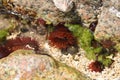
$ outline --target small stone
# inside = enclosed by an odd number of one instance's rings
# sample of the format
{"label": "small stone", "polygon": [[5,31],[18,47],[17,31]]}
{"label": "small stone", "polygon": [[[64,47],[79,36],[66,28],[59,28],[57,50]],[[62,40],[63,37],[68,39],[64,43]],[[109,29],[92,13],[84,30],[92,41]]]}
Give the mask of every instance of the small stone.
{"label": "small stone", "polygon": [[78,52],[78,48],[73,46],[72,46],[68,48],[67,47],[67,52],[71,54],[76,54]]}
{"label": "small stone", "polygon": [[73,0],[53,0],[54,3],[57,8],[61,11],[66,12],[70,11],[73,7]]}
{"label": "small stone", "polygon": [[21,28],[20,31],[24,33],[28,31],[30,31],[26,28]]}

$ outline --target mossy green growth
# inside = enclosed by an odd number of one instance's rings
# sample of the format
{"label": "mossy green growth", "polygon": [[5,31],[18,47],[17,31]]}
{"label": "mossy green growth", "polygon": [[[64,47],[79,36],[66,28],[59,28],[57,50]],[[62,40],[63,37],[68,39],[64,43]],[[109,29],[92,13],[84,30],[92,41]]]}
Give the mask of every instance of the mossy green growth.
{"label": "mossy green growth", "polygon": [[80,38],[81,41],[80,42],[81,47],[85,48],[86,47],[91,47],[91,43],[94,38],[93,34],[91,33],[89,29],[85,28],[84,29],[82,32],[82,34]]}
{"label": "mossy green growth", "polygon": [[96,56],[102,51],[102,47],[95,48],[91,47],[87,47],[83,49],[86,51],[86,54],[85,54],[88,59],[92,60],[96,60]]}
{"label": "mossy green growth", "polygon": [[5,30],[0,30],[0,42],[4,41],[5,40],[7,35],[8,35],[8,32]]}
{"label": "mossy green growth", "polygon": [[15,26],[16,25],[12,24],[8,27],[0,30],[0,42],[4,41],[5,39],[6,41],[6,37],[10,34],[8,33],[12,30],[14,30]]}
{"label": "mossy green growth", "polygon": [[[86,54],[85,54],[88,59],[93,60],[97,60],[97,58],[99,62],[100,61],[103,65],[108,66],[112,63],[112,60],[107,58],[106,59],[107,55],[103,55],[101,54],[103,49],[103,47],[99,45],[100,46],[94,47],[92,45],[92,41],[94,40],[94,36],[92,32],[87,28],[81,26],[77,24],[65,24],[66,28],[67,26],[69,30],[73,32],[73,35],[77,38],[79,47],[82,47],[86,52]],[[97,55],[102,55],[100,57]],[[105,54],[107,54],[106,52]]]}
{"label": "mossy green growth", "polygon": [[89,29],[88,31],[88,29],[83,27],[79,25],[74,25],[76,24],[72,25],[74,24],[65,24],[65,26],[69,28],[69,30],[73,32],[73,34],[78,40],[79,46],[84,47],[85,46],[86,47],[90,46],[89,47],[91,46],[91,41],[92,41],[94,37],[92,33],[91,33]]}
{"label": "mossy green growth", "polygon": [[91,31],[88,29],[79,25],[66,24],[66,27],[67,25],[70,30],[71,31],[72,31],[75,37],[77,37],[78,42],[79,46],[83,48],[86,52],[87,53],[86,56],[87,58],[91,60],[91,59],[95,60],[96,58],[96,54],[101,52],[102,47],[101,49],[101,47],[95,48],[93,48],[91,43],[94,38],[94,37]]}
{"label": "mossy green growth", "polygon": [[120,52],[120,42],[119,44],[118,42],[114,48],[119,52]]}
{"label": "mossy green growth", "polygon": [[102,63],[104,65],[108,67],[112,64],[113,60],[109,58],[108,58],[105,56],[101,54],[98,56],[98,61]]}

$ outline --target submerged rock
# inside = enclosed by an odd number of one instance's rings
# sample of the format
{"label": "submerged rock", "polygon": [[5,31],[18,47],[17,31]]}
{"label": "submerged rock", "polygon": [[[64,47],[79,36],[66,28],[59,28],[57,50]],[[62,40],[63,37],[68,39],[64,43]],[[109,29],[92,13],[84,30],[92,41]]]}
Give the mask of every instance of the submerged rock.
{"label": "submerged rock", "polygon": [[100,40],[101,39],[110,39],[108,38],[116,39],[120,40],[120,8],[119,10],[120,6],[120,3],[119,5],[120,0],[116,0],[112,1],[114,0],[110,0],[108,1],[104,1],[103,8],[98,20],[98,24],[95,31],[95,35],[94,33],[96,39]]}
{"label": "submerged rock", "polygon": [[[54,0],[13,0],[14,5],[19,5],[23,7],[23,8],[30,9],[37,12],[37,17],[41,17],[49,23],[51,23],[51,22],[55,24],[59,22],[69,22],[73,21],[80,20],[80,16],[79,18],[77,14],[75,11],[71,11],[69,12],[69,8],[65,7],[67,8],[63,11],[68,11],[68,12],[64,12],[58,9],[55,5],[53,1]],[[61,9],[63,10],[63,8]],[[71,3],[72,5],[72,2]]]}
{"label": "submerged rock", "polygon": [[99,14],[100,10],[99,8],[102,6],[102,1],[100,0],[12,0],[12,2],[16,7],[16,5],[20,5],[20,7],[28,9],[30,9],[37,12],[37,17],[41,17],[48,22],[51,22],[57,24],[55,23],[62,22],[77,22],[81,23],[81,19],[84,25],[89,24],[93,21],[97,19],[97,15]]}
{"label": "submerged rock", "polygon": [[34,80],[32,79],[37,80],[65,80],[63,79],[68,80],[90,80],[90,79],[80,72],[75,69],[70,67],[55,60],[51,57],[47,55],[45,55],[35,54],[35,52],[31,50],[18,50],[12,53],[7,57],[0,60],[0,79],[3,80]]}
{"label": "submerged rock", "polygon": [[76,10],[78,14],[81,18],[82,22],[83,25],[87,27],[91,24],[90,23],[97,20],[97,16],[100,14],[101,10],[100,9],[102,6],[102,0],[76,0],[75,4],[76,8]]}
{"label": "submerged rock", "polygon": [[8,18],[4,15],[1,15],[0,13],[0,29],[7,29],[11,27],[14,27],[15,26],[15,22],[16,23],[14,18]]}

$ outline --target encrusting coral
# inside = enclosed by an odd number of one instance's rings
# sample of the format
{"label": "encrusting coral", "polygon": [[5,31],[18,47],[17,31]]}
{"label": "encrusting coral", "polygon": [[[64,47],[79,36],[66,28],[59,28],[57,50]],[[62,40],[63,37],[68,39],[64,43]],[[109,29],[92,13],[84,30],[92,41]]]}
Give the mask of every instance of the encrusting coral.
{"label": "encrusting coral", "polygon": [[77,43],[75,38],[71,32],[69,31],[67,27],[65,27],[63,23],[58,23],[60,24],[56,25],[54,30],[52,31],[54,32],[51,32],[48,39],[50,40],[49,44],[50,42],[50,45],[57,47],[55,48],[63,49],[67,49],[68,47],[76,45],[76,43]]}

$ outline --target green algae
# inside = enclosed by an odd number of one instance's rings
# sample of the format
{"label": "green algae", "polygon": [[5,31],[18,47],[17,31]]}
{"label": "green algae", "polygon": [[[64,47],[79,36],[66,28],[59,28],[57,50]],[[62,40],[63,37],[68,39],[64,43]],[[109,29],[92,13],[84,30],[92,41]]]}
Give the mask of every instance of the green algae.
{"label": "green algae", "polygon": [[80,26],[82,25],[74,24],[65,24],[65,26],[69,28],[69,30],[73,32],[73,34],[77,39],[79,47],[83,48],[86,52],[86,54],[85,54],[88,59],[93,60],[97,60],[103,64],[103,65],[108,67],[112,62],[112,60],[106,57],[109,56],[109,53],[103,51],[104,48],[100,45],[96,46],[98,47],[93,47],[92,45],[92,41],[95,40],[94,37],[93,33],[87,28]]}
{"label": "green algae", "polygon": [[102,63],[104,65],[108,67],[112,64],[113,60],[112,61],[109,57],[108,59],[107,57],[103,55],[99,55],[98,57],[98,61]]}
{"label": "green algae", "polygon": [[[61,63],[57,61],[59,67],[58,68],[59,73],[65,74],[69,74],[68,79],[64,79],[67,80],[71,79],[76,80],[91,80],[89,77],[82,73],[77,70],[76,69],[66,65],[67,64]],[[63,74],[63,76],[64,76],[64,75]]]}
{"label": "green algae", "polygon": [[7,27],[0,30],[0,42],[1,42],[5,41],[7,36],[8,36],[10,31],[13,30],[14,30],[15,26],[15,24],[11,22],[11,24]]}
{"label": "green algae", "polygon": [[120,52],[120,42],[119,44],[118,42],[114,48],[119,52]]}
{"label": "green algae", "polygon": [[4,41],[5,40],[7,35],[8,35],[8,32],[5,30],[0,30],[0,42]]}
{"label": "green algae", "polygon": [[91,42],[94,38],[93,34],[89,31],[91,30],[87,30],[89,29],[83,27],[79,25],[71,24],[66,24],[65,23],[66,27],[68,27],[70,31],[72,31],[74,36],[78,39],[79,46],[84,47],[90,47],[91,46]]}

